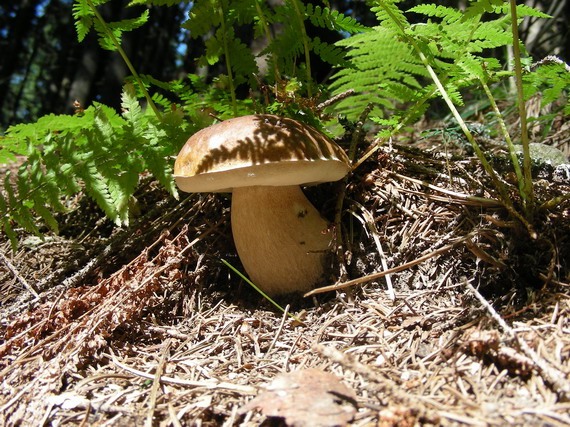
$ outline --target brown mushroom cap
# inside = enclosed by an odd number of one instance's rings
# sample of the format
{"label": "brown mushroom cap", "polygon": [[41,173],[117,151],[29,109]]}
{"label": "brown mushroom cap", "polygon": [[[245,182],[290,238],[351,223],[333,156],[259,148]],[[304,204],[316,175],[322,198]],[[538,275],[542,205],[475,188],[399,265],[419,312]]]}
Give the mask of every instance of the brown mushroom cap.
{"label": "brown mushroom cap", "polygon": [[304,195],[299,185],[340,180],[349,171],[349,162],[345,152],[329,138],[311,127],[291,119],[270,115],[253,115],[228,120],[201,130],[191,137],[178,155],[174,168],[176,183],[182,191],[193,192],[232,191],[232,232],[237,251],[245,269],[255,284],[268,294],[275,295],[308,290],[325,275],[325,266],[333,234],[328,223]]}
{"label": "brown mushroom cap", "polygon": [[179,188],[186,192],[220,192],[229,191],[233,188],[251,186],[276,186],[297,185],[336,181],[345,176],[349,169],[349,161],[344,151],[329,138],[310,126],[292,119],[271,115],[250,115],[227,120],[199,131],[190,138],[180,152],[174,166],[174,177]]}

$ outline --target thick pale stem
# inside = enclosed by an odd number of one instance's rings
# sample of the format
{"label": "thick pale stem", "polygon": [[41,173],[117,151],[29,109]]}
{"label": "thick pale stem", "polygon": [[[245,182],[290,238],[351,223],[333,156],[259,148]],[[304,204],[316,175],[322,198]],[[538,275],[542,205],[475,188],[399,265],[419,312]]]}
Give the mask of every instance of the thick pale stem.
{"label": "thick pale stem", "polygon": [[233,189],[231,214],[233,238],[242,263],[251,280],[267,294],[276,295],[309,290],[323,278],[329,247],[333,237],[330,226],[305,196],[299,186],[273,187],[256,186]]}

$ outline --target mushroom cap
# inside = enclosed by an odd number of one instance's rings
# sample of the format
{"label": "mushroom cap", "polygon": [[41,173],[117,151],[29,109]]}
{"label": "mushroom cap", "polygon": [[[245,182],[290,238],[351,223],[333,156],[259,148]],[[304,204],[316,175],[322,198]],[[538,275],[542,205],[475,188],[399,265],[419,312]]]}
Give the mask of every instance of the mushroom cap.
{"label": "mushroom cap", "polygon": [[338,180],[344,177],[350,169],[349,160],[345,152],[330,138],[310,126],[289,118],[272,115],[250,115],[227,120],[201,130],[190,137],[178,155],[174,167],[174,177],[179,188],[186,192],[227,192],[237,187],[256,186],[275,186],[313,184]]}

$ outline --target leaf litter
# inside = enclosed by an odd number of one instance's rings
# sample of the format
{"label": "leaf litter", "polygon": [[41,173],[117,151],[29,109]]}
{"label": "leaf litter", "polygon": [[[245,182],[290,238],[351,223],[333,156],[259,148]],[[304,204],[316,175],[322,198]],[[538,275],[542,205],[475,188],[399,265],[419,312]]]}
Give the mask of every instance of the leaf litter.
{"label": "leaf litter", "polygon": [[[161,191],[147,188],[148,212],[132,229],[96,233],[90,236],[53,237],[53,246],[25,246],[12,256],[7,241],[1,247],[13,270],[0,263],[2,341],[0,345],[0,425],[258,425],[277,415],[288,425],[368,425],[391,426],[436,425],[568,425],[570,404],[564,391],[570,374],[570,300],[569,295],[570,207],[568,201],[544,219],[538,241],[517,241],[520,235],[493,197],[477,164],[469,159],[451,162],[437,154],[396,145],[380,149],[375,159],[364,163],[349,181],[342,216],[342,233],[345,268],[354,285],[305,299],[289,297],[280,302],[302,319],[301,324],[278,312],[245,285],[219,261],[223,257],[240,266],[231,245],[227,196],[192,196],[179,203],[171,200],[153,211]],[[324,188],[329,197],[319,202],[324,211],[335,205],[333,185]],[[554,195],[569,191],[565,183],[556,183],[540,189]],[[389,274],[389,283],[378,273],[409,263],[409,268]],[[17,275],[38,288],[41,298],[34,298]],[[68,266],[83,251],[88,260]],[[475,289],[490,305],[484,306],[471,289]],[[93,229],[103,230],[101,219]]]}

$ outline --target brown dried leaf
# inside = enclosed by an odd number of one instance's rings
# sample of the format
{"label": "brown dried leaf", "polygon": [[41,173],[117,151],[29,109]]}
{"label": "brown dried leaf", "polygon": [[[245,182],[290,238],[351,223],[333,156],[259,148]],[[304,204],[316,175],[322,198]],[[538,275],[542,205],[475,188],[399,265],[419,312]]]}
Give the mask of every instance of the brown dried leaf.
{"label": "brown dried leaf", "polygon": [[242,414],[258,407],[263,414],[269,417],[283,417],[288,426],[344,426],[351,420],[356,412],[356,396],[353,390],[342,384],[337,376],[314,368],[278,375],[266,390],[239,410]]}

